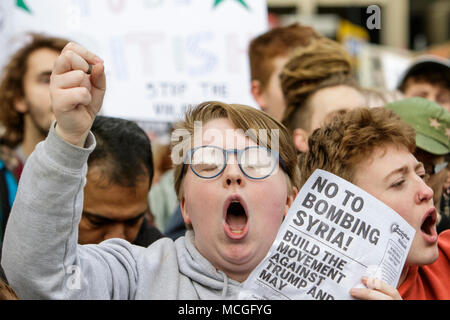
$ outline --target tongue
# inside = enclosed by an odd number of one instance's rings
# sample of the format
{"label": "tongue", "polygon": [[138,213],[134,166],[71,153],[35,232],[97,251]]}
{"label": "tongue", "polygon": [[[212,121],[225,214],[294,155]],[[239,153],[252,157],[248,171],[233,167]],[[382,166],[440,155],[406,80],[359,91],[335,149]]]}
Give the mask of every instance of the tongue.
{"label": "tongue", "polygon": [[226,221],[232,231],[242,231],[246,225],[247,219],[246,215],[240,215],[228,214],[227,217]]}

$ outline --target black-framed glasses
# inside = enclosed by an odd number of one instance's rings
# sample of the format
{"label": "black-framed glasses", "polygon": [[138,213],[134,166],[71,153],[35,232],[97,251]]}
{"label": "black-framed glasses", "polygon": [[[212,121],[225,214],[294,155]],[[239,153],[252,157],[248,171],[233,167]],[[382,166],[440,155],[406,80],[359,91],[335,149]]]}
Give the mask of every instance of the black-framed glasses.
{"label": "black-framed glasses", "polygon": [[[189,150],[185,160],[185,164],[190,164],[190,167],[194,174],[203,179],[211,179],[220,175],[224,170],[228,162],[228,158],[229,154],[236,155],[237,162],[240,169],[244,175],[252,179],[264,179],[271,175],[275,170],[279,163],[281,168],[287,173],[287,169],[278,152],[266,148],[261,146],[252,146],[241,149],[225,149],[215,146],[201,146]],[[184,169],[184,165],[181,174],[182,176]]]}

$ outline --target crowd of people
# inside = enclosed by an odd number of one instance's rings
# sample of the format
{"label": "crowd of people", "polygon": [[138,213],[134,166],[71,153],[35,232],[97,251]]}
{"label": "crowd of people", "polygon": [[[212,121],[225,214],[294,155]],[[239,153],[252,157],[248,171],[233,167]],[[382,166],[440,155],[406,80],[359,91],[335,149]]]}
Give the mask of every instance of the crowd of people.
{"label": "crowd of people", "polygon": [[[183,121],[173,124],[170,149],[161,152],[170,166],[159,165],[147,134],[132,121],[98,115],[107,89],[104,61],[86,48],[68,40],[31,33],[29,42],[14,55],[3,70],[0,85],[0,123],[4,129],[0,139],[0,202],[0,299],[236,299],[242,284],[266,256],[289,209],[302,186],[316,169],[322,169],[344,178],[390,206],[416,230],[415,236],[396,288],[384,282],[361,279],[366,288],[353,288],[349,293],[356,299],[450,299],[450,61],[428,55],[415,60],[401,78],[395,91],[360,87],[348,52],[338,42],[322,36],[311,27],[294,24],[272,29],[252,40],[248,47],[252,95],[260,108],[214,101],[206,101],[188,110]],[[245,162],[256,155],[264,160],[255,166]],[[277,132],[276,144],[272,135],[262,136],[268,132]],[[200,137],[196,123],[201,123]]]}

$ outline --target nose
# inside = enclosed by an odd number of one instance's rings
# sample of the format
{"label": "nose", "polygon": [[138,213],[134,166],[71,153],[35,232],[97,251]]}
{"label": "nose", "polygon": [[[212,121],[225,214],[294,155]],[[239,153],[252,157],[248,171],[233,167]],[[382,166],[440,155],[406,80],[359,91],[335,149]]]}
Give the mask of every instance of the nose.
{"label": "nose", "polygon": [[228,163],[224,171],[223,176],[224,185],[225,187],[238,186],[243,186],[245,185],[245,181],[244,176],[237,163],[236,159],[233,160],[229,159]]}
{"label": "nose", "polygon": [[119,238],[127,240],[130,240],[126,238],[126,236],[125,227],[123,223],[114,223],[110,225],[109,225],[104,234],[104,240],[115,238]]}
{"label": "nose", "polygon": [[417,193],[417,197],[416,198],[418,202],[419,203],[433,199],[434,193],[433,189],[426,184],[425,181],[421,180],[420,182],[419,189]]}

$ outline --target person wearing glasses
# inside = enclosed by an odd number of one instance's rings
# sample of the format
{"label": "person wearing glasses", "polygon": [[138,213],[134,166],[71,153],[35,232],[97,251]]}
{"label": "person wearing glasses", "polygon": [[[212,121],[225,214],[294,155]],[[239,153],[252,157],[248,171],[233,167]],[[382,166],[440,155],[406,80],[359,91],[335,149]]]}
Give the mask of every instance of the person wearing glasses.
{"label": "person wearing glasses", "polygon": [[[160,239],[147,248],[133,245],[123,239],[113,238],[99,244],[78,245],[77,226],[83,211],[83,189],[86,180],[87,160],[96,145],[95,137],[90,130],[94,119],[101,107],[106,88],[103,60],[73,42],[66,46],[57,60],[51,77],[50,90],[56,120],[52,125],[47,139],[39,145],[28,160],[6,232],[2,264],[10,284],[21,299],[204,299],[237,298],[240,284],[262,260],[273,242],[283,219],[295,197],[299,178],[296,153],[285,128],[262,111],[249,107],[216,103],[202,104],[187,114],[187,119],[176,127],[185,134],[178,143],[174,143],[175,185],[185,221],[192,226],[192,230],[175,242],[167,238]],[[203,127],[198,136],[189,131],[197,121],[202,121]]]}
{"label": "person wearing glasses", "polygon": [[448,211],[445,213],[446,197],[444,187],[450,173],[449,166],[448,157],[450,153],[450,112],[436,103],[423,98],[410,98],[387,104],[385,107],[393,111],[414,128],[416,132],[416,143],[417,147],[413,155],[424,164],[425,171],[428,175],[426,182],[434,191],[434,203],[437,209],[442,209],[438,212],[437,229],[438,233],[450,228],[450,217]]}
{"label": "person wearing glasses", "polygon": [[[177,123],[172,140],[175,186],[184,220],[191,228],[185,236],[174,241],[168,238],[162,238],[146,248],[131,244],[123,239],[109,239],[99,244],[77,245],[77,227],[83,208],[82,194],[87,172],[87,159],[95,146],[95,137],[90,130],[93,121],[101,107],[106,88],[106,79],[102,60],[79,45],[70,42],[55,63],[50,85],[52,105],[56,118],[45,141],[39,144],[27,163],[6,233],[2,263],[10,284],[21,299],[236,299],[241,284],[266,255],[290,206],[295,198],[300,179],[297,155],[286,128],[264,112],[251,107],[214,102],[206,102],[188,111],[183,122]],[[371,289],[385,296],[392,292],[384,287]]]}
{"label": "person wearing glasses", "polygon": [[[225,169],[230,160],[235,162],[238,166],[242,174],[251,180],[261,180],[267,178],[278,169],[278,162],[282,169],[287,172],[286,164],[276,151],[265,147],[256,145],[248,146],[242,149],[227,149],[214,145],[202,145],[186,150],[186,157],[182,159],[185,165],[181,167],[178,179],[182,179],[183,175],[189,167],[196,176],[202,179],[212,180],[220,176]],[[192,225],[185,222],[182,203],[177,208],[166,235],[175,240],[179,237],[185,234],[186,229],[192,231]],[[225,136],[213,129],[212,134],[217,136],[219,141]],[[222,108],[229,108],[225,105],[215,101],[215,104],[222,106]],[[238,233],[242,231],[236,229],[231,232]],[[240,106],[241,111],[246,107]],[[175,157],[174,161],[176,161],[176,153],[174,153]],[[229,133],[233,130],[229,128]],[[262,133],[264,136],[267,131]],[[248,111],[253,112],[250,108]],[[177,130],[183,131],[181,128]],[[207,133],[208,137],[211,134]]]}

